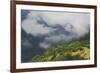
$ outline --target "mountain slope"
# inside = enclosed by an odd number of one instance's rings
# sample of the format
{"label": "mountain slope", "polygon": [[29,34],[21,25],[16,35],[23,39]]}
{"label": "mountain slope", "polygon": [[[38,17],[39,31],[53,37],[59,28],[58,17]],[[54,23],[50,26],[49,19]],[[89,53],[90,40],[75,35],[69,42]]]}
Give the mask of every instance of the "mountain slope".
{"label": "mountain slope", "polygon": [[33,56],[38,55],[44,52],[46,50],[38,46],[38,43],[42,41],[43,40],[42,37],[34,37],[33,35],[26,33],[26,32],[22,27],[21,30],[21,62],[29,62]]}
{"label": "mountain slope", "polygon": [[90,51],[89,44],[88,40],[79,40],[81,41],[77,40],[79,41],[71,41],[67,43],[59,44],[50,48],[47,49],[43,54],[34,56],[31,61],[33,62],[37,62],[52,61],[58,61],[73,60],[88,60],[90,57]]}

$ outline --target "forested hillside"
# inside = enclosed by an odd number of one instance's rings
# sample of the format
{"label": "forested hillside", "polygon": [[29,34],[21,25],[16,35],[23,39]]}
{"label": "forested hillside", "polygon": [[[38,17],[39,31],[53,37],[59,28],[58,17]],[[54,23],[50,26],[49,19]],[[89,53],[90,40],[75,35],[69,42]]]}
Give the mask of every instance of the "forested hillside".
{"label": "forested hillside", "polygon": [[88,60],[90,57],[90,52],[89,41],[87,40],[73,40],[75,41],[71,41],[67,43],[59,44],[55,46],[48,48],[43,54],[34,56],[31,61],[33,62],[37,62],[50,61],[57,61],[72,60]]}

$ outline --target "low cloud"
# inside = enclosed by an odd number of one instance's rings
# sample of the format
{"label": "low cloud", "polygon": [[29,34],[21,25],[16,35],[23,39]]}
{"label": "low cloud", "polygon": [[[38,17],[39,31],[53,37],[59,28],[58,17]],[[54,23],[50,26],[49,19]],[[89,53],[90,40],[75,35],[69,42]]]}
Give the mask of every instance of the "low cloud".
{"label": "low cloud", "polygon": [[36,37],[40,36],[44,36],[44,41],[39,43],[40,47],[44,48],[48,48],[49,47],[53,44],[55,44],[59,42],[64,42],[69,41],[75,38],[79,38],[83,36],[89,32],[90,16],[90,14],[88,13],[81,13],[65,12],[56,12],[40,11],[30,11],[27,16],[26,19],[25,18],[22,22],[22,27],[27,33],[31,34]]}

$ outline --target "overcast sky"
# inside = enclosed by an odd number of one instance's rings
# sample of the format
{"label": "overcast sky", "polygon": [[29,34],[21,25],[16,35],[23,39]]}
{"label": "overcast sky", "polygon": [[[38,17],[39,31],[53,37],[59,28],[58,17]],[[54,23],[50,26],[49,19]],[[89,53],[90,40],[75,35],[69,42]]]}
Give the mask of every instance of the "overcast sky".
{"label": "overcast sky", "polygon": [[[49,47],[53,44],[57,43],[58,42],[64,42],[69,41],[74,38],[79,38],[83,36],[89,32],[90,18],[90,14],[88,13],[82,13],[66,12],[60,12],[44,11],[34,11],[30,10],[25,17],[23,21],[22,19],[22,25],[21,25],[24,30],[28,33],[32,34],[33,36],[38,37],[45,36],[44,39],[44,41],[39,43],[39,46],[44,48],[48,48]],[[28,10],[23,10],[24,12]]]}

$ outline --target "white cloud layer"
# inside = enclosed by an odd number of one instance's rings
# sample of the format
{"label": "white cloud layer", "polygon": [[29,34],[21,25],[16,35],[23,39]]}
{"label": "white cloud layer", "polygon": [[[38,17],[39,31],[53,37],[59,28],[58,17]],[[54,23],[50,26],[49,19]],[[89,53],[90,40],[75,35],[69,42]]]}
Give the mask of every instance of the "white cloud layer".
{"label": "white cloud layer", "polygon": [[90,14],[88,13],[81,13],[65,12],[55,12],[39,11],[30,11],[29,14],[28,14],[26,19],[22,21],[22,28],[28,33],[32,34],[34,36],[45,36],[45,38],[43,42],[40,42],[40,47],[47,48],[53,43],[61,42],[64,41],[68,41],[72,39],[73,38],[78,38],[83,36],[87,33],[89,32],[90,16]]}

